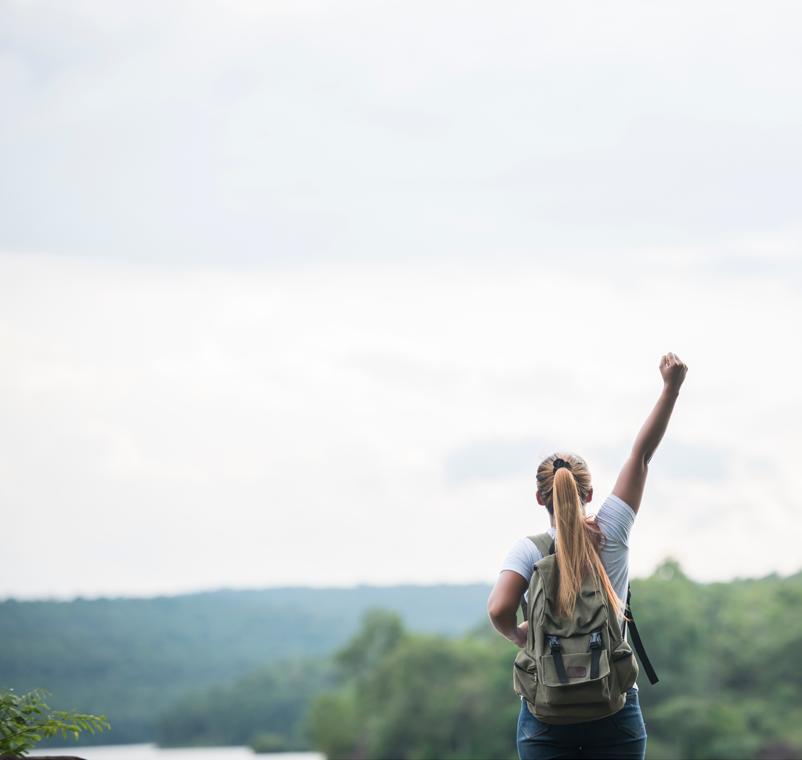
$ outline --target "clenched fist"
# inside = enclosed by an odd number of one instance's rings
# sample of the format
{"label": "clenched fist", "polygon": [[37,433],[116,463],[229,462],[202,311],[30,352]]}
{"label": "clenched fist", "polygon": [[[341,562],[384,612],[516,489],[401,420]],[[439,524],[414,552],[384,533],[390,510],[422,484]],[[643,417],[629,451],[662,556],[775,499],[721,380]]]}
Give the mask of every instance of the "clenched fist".
{"label": "clenched fist", "polygon": [[675,353],[668,353],[660,359],[659,369],[664,382],[665,386],[673,390],[678,391],[685,378],[688,368]]}

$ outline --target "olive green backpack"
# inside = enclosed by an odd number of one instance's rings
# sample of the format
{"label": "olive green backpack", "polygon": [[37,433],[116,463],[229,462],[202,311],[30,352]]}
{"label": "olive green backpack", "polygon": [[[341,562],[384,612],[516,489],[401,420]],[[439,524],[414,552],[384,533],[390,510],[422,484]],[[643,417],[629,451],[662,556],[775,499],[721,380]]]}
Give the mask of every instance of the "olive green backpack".
{"label": "olive green backpack", "polygon": [[[558,572],[553,539],[547,533],[529,537],[542,553],[542,559],[535,563],[528,594],[529,611],[521,600],[525,618],[529,623],[526,644],[517,654],[512,672],[515,692],[525,699],[532,714],[546,723],[563,724],[595,720],[614,714],[625,705],[626,692],[635,682],[639,668],[632,651],[604,592],[596,590],[591,579],[583,581],[572,618],[561,617],[557,612]],[[626,607],[632,638],[651,683],[657,683],[657,678],[644,651],[630,612],[628,595]]]}

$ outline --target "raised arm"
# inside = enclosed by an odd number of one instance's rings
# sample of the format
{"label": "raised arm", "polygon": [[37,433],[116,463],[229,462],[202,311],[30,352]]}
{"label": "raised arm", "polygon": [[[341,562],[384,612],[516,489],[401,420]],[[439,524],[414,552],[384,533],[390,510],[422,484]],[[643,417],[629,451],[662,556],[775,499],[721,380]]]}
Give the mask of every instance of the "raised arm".
{"label": "raised arm", "polygon": [[661,358],[659,368],[664,384],[660,397],[637,435],[630,455],[623,466],[612,492],[625,502],[637,513],[640,505],[648,471],[648,463],[663,437],[688,368],[674,353],[668,353]]}

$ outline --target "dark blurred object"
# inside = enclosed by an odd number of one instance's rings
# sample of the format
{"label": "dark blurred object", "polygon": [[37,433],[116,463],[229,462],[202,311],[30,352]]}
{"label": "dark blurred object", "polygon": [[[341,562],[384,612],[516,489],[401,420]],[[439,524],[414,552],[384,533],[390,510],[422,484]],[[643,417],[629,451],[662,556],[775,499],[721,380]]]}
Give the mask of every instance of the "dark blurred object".
{"label": "dark blurred object", "polygon": [[799,760],[800,756],[799,752],[795,748],[788,744],[782,742],[778,742],[767,745],[761,749],[756,756],[756,760]]}

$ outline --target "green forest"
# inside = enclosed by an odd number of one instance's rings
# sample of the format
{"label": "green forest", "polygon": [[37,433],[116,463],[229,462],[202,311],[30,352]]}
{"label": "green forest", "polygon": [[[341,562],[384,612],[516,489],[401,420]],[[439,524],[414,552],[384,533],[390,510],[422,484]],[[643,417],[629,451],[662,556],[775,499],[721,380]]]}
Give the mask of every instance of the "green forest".
{"label": "green forest", "polygon": [[[327,657],[353,635],[365,610],[377,606],[396,611],[411,629],[453,636],[466,632],[482,614],[489,590],[486,584],[333,588],[275,588],[260,590],[224,590],[149,598],[106,598],[65,601],[19,601],[11,599],[0,602],[0,689],[13,688],[20,692],[39,687],[50,690],[52,707],[108,715],[113,729],[97,737],[82,737],[82,743],[125,743],[153,741],[159,719],[181,700],[203,699],[207,688],[227,688],[240,679],[270,671],[271,663],[295,657]],[[282,679],[286,666],[277,667],[277,677]]]}
{"label": "green forest", "polygon": [[[113,727],[102,742],[148,740],[168,746],[246,744],[263,751],[317,749],[331,758],[440,759],[495,758],[516,760],[515,727],[520,704],[512,688],[512,662],[517,648],[493,631],[484,611],[489,586],[464,586],[286,590],[286,597],[268,602],[270,590],[141,600],[104,600],[101,611],[87,612],[97,601],[0,603],[0,687],[49,687],[58,706],[106,713]],[[675,561],[665,561],[652,576],[632,582],[632,608],[661,682],[655,686],[639,678],[650,758],[802,758],[802,575],[702,584],[686,578]],[[169,694],[154,701],[154,684],[170,682]],[[130,619],[131,605],[141,605],[138,622],[151,621],[143,630]]]}

